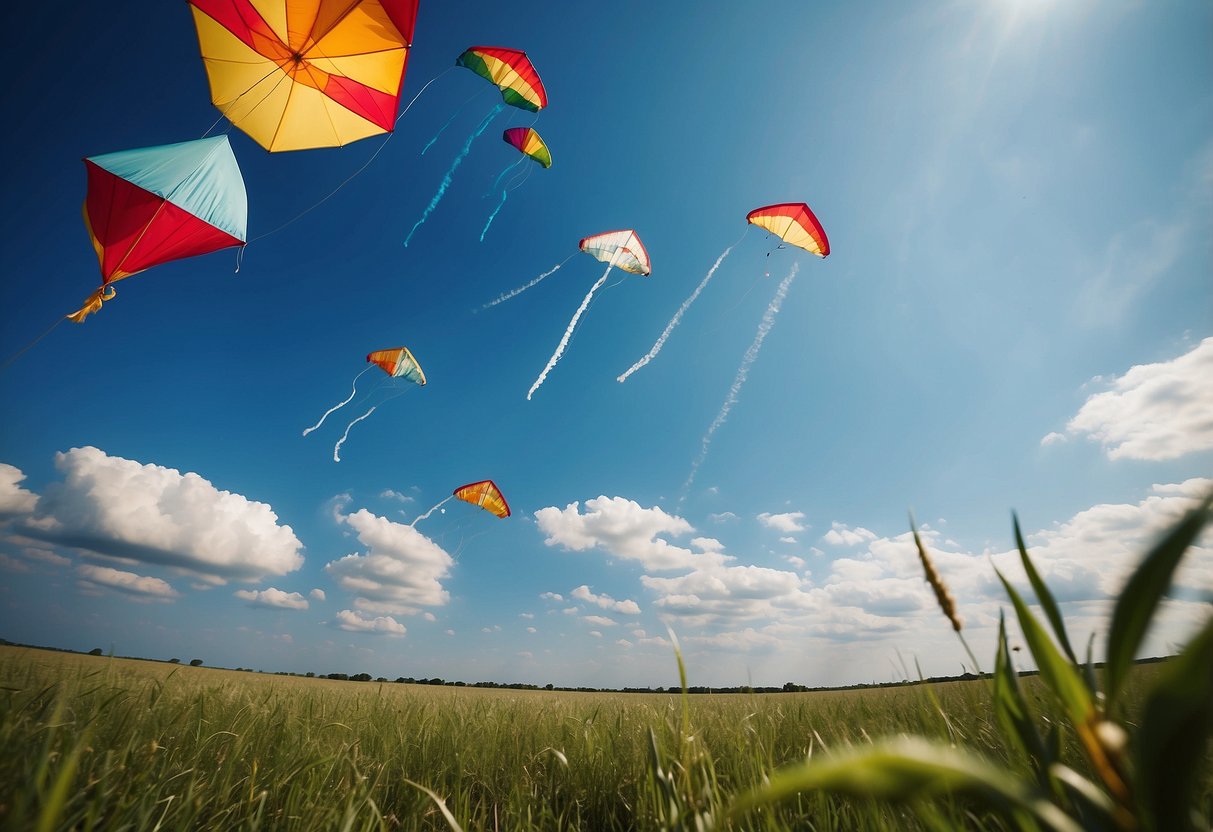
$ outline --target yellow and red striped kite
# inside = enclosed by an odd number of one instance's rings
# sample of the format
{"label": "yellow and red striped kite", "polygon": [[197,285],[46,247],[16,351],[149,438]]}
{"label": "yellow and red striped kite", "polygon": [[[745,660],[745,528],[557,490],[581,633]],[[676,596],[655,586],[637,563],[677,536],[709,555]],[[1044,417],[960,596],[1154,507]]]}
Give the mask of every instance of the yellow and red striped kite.
{"label": "yellow and red striped kite", "polygon": [[494,514],[499,518],[509,517],[511,513],[510,509],[502,493],[492,480],[486,480],[469,484],[455,489],[453,496],[461,500],[484,509]]}
{"label": "yellow and red striped kite", "polygon": [[409,51],[412,43],[418,0],[190,0],[214,103],[231,122],[271,152],[337,146],[393,130]]}
{"label": "yellow and red striped kite", "polygon": [[747,214],[747,221],[773,233],[789,244],[803,249],[823,258],[829,255],[830,247],[825,232],[814,214],[805,203],[782,203],[758,208]]}

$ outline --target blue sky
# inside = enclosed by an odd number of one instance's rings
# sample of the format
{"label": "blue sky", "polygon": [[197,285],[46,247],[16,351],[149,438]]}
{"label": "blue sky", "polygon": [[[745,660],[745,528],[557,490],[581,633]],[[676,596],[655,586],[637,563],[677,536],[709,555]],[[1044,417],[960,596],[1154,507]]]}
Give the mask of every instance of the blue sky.
{"label": "blue sky", "polygon": [[[958,672],[962,657],[921,578],[905,533],[912,508],[951,583],[979,655],[990,654],[999,603],[991,561],[1012,574],[1010,512],[1016,510],[1081,637],[1098,632],[1133,555],[1213,482],[1213,262],[1208,225],[1213,194],[1213,11],[1207,3],[988,2],[848,5],[621,3],[606,15],[591,4],[421,3],[404,101],[477,43],[526,49],[542,76],[552,103],[538,116],[507,108],[475,143],[430,219],[402,246],[468,136],[500,100],[494,88],[463,68],[445,73],[418,99],[367,171],[294,224],[258,240],[333,189],[381,147],[380,136],[344,148],[268,155],[236,129],[230,136],[249,191],[251,239],[238,274],[232,250],[166,265],[118,284],[118,299],[82,325],[62,324],[0,374],[0,636],[15,641],[265,669],[586,685],[668,685],[677,678],[665,627],[679,634],[694,684],[852,683],[901,677],[896,654],[918,657],[926,674]],[[200,137],[216,120],[186,3],[10,12],[23,34],[10,65],[10,161],[2,223],[8,278],[0,353],[14,355],[98,285],[96,261],[81,223],[85,156]],[[829,259],[773,247],[757,228],[744,234],[653,362],[620,384],[760,204],[808,201],[831,238]],[[347,395],[368,351],[405,344],[416,354],[431,383],[390,401],[353,428],[337,465],[332,446],[364,406],[343,408],[307,438],[299,433]],[[576,250],[581,236],[634,227],[653,258],[650,278],[614,271],[581,320],[565,354],[530,402],[525,396],[602,267]],[[483,195],[515,155],[499,131],[535,122],[556,160],[513,192],[482,243],[477,238],[496,201]],[[1213,554],[1207,541],[1190,558],[1178,595],[1144,652],[1170,650],[1207,610]],[[455,501],[411,529],[408,524],[463,483],[488,478],[500,484],[515,513],[504,521]],[[683,487],[767,314],[770,325],[689,489]],[[559,272],[491,310],[479,307],[570,257]],[[799,270],[776,314],[770,305],[793,266]],[[423,157],[421,150],[453,113],[455,119]]]}

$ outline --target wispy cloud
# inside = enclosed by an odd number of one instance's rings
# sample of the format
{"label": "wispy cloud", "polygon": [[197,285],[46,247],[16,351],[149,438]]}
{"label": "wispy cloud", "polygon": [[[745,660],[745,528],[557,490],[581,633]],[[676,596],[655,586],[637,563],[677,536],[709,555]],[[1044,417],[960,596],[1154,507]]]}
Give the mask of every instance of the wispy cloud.
{"label": "wispy cloud", "polygon": [[764,526],[786,534],[804,531],[809,527],[802,522],[805,516],[802,511],[791,512],[774,514],[765,512],[757,515],[758,521]]}
{"label": "wispy cloud", "polygon": [[247,601],[249,606],[256,607],[279,609],[302,610],[308,609],[309,605],[307,600],[298,592],[287,592],[271,587],[265,590],[254,591],[250,590],[239,590],[234,593],[235,598]]}
{"label": "wispy cloud", "polygon": [[80,577],[78,584],[86,593],[93,594],[103,589],[113,590],[144,601],[168,602],[180,596],[167,582],[160,579],[102,566],[84,564],[77,567],[77,573]]}
{"label": "wispy cloud", "polygon": [[581,585],[573,590],[570,594],[572,598],[595,604],[604,609],[631,615],[637,615],[642,612],[639,606],[634,600],[617,600],[607,595],[595,595],[587,585]]}
{"label": "wispy cloud", "polygon": [[390,616],[366,616],[359,612],[349,609],[338,612],[334,624],[337,628],[348,631],[400,637],[406,635],[406,628]]}

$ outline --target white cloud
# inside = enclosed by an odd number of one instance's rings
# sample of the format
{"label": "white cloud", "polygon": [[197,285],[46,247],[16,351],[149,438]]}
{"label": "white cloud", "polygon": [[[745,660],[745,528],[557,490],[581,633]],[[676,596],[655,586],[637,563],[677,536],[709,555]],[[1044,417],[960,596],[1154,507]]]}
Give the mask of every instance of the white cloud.
{"label": "white cloud", "polygon": [[563,603],[564,601],[563,596],[557,593],[549,592],[542,592],[539,597],[544,600],[548,600],[557,603]]}
{"label": "white cloud", "polygon": [[618,557],[640,562],[646,570],[666,570],[692,567],[707,560],[718,561],[718,556],[708,553],[699,553],[672,545],[657,535],[681,535],[695,530],[684,518],[668,514],[659,507],[644,509],[636,502],[625,498],[600,496],[586,501],[586,512],[581,513],[578,501],[571,503],[563,510],[553,507],[542,508],[534,514],[541,531],[546,535],[545,544],[576,551],[600,548]]}
{"label": "white cloud", "polygon": [[834,522],[830,530],[821,538],[825,543],[837,546],[857,546],[875,540],[877,536],[874,532],[862,527],[851,528],[842,523]]}
{"label": "white cloud", "polygon": [[598,615],[586,615],[582,618],[589,623],[604,627],[616,626],[617,622],[607,617]]}
{"label": "white cloud", "polygon": [[353,529],[358,539],[367,549],[366,554],[351,554],[327,564],[324,569],[342,588],[356,595],[355,608],[368,612],[410,615],[420,612],[420,608],[446,605],[450,594],[443,588],[442,581],[449,573],[453,560],[445,550],[411,526],[394,522],[361,509],[348,515],[339,514],[340,521]]}
{"label": "white cloud", "polygon": [[757,519],[764,526],[786,534],[807,530],[807,525],[802,522],[805,516],[803,512],[798,511],[778,514],[764,513],[757,515]]}
{"label": "white cloud", "polygon": [[143,600],[162,601],[166,602],[180,596],[167,582],[157,578],[138,575],[134,573],[96,565],[85,564],[77,567],[77,574],[81,577],[80,586],[91,593],[101,588],[115,590]]}
{"label": "white cloud", "polygon": [[633,647],[633,643],[625,639],[618,639],[615,643],[616,645],[626,649]]}
{"label": "white cloud", "polygon": [[519,617],[523,619],[530,620],[534,619],[535,615],[533,613],[525,612],[519,614]]}
{"label": "white cloud", "polygon": [[530,634],[534,634],[537,633],[537,629],[533,626],[529,626],[526,628],[526,632]]}
{"label": "white cloud", "polygon": [[428,622],[437,622],[437,617],[432,613],[427,611],[423,613],[421,617]]}
{"label": "white cloud", "polygon": [[31,514],[35,510],[38,500],[38,496],[18,485],[27,477],[20,469],[5,463],[0,463],[0,519]]}
{"label": "white cloud", "polygon": [[587,585],[582,585],[571,591],[571,597],[580,600],[595,604],[604,609],[631,615],[637,615],[641,613],[641,609],[634,600],[625,600],[619,601],[607,595],[595,595]]}
{"label": "white cloud", "polygon": [[715,523],[720,523],[737,519],[738,515],[730,511],[726,511],[719,513],[712,513],[708,515],[710,520]]}
{"label": "white cloud", "polygon": [[249,602],[250,606],[281,609],[303,610],[309,607],[308,601],[298,592],[287,592],[272,587],[261,591],[239,590],[234,593],[235,597]]}
{"label": "white cloud", "polygon": [[1108,381],[1110,389],[1089,397],[1065,428],[1069,435],[1085,435],[1100,442],[1109,459],[1169,460],[1213,447],[1213,337],[1209,337],[1185,354],[1166,362],[1133,366],[1122,376]]}
{"label": "white cloud", "polygon": [[321,588],[314,588],[309,592],[309,597],[315,600],[322,602],[326,600],[326,593]]}
{"label": "white cloud", "polygon": [[779,542],[787,544],[795,544],[798,542],[796,538],[788,536],[784,536],[779,538]]}
{"label": "white cloud", "polygon": [[56,544],[78,548],[127,563],[144,563],[170,567],[216,585],[232,580],[252,581],[297,570],[303,563],[302,544],[289,526],[279,525],[278,518],[270,506],[215,487],[199,475],[107,455],[93,446],[56,454],[56,467],[65,474],[64,482],[51,484],[38,502],[33,517],[18,528],[22,534]]}
{"label": "white cloud", "polygon": [[588,634],[593,637],[599,639],[603,638],[603,634],[599,631],[595,630],[591,630]]}
{"label": "white cloud", "polygon": [[1056,432],[1050,432],[1043,437],[1040,441],[1041,447],[1046,447],[1054,444],[1061,443],[1066,441],[1066,437],[1064,434]]}
{"label": "white cloud", "polygon": [[0,567],[12,572],[21,573],[28,573],[32,571],[31,567],[27,562],[8,556],[0,551]]}
{"label": "white cloud", "polygon": [[40,562],[48,565],[61,567],[70,565],[71,559],[59,555],[50,550],[39,547],[30,546],[23,549],[22,554],[26,559]]}
{"label": "white cloud", "polygon": [[346,609],[337,613],[336,620],[336,626],[343,630],[354,632],[361,632],[392,636],[405,636],[406,628],[390,616],[367,617],[358,612]]}
{"label": "white cloud", "polygon": [[414,498],[397,491],[389,489],[386,489],[379,494],[379,498],[392,499],[406,504],[415,502]]}

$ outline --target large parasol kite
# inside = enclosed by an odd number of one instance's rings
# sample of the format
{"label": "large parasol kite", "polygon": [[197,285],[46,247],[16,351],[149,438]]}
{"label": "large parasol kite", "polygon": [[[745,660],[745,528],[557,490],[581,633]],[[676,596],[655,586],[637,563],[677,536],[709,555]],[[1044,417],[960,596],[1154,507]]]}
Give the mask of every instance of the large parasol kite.
{"label": "large parasol kite", "polygon": [[69,319],[79,323],[116,295],[112,283],[160,264],[229,247],[246,244],[247,198],[243,180],[226,135],[188,142],[122,151],[85,158],[88,181],[83,217],[97,254],[103,283]]}
{"label": "large parasol kite", "polygon": [[392,130],[413,36],[418,0],[190,0],[214,104],[236,126],[268,150],[279,151],[338,146]]}

